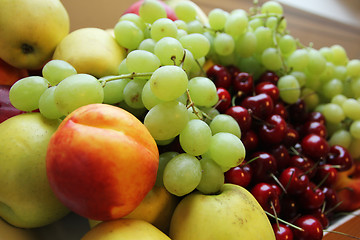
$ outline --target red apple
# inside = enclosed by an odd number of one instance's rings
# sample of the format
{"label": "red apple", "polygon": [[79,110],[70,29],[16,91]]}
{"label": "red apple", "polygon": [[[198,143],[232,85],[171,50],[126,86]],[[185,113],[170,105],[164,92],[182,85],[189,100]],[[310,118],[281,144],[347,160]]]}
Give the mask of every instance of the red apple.
{"label": "red apple", "polygon": [[4,61],[5,60],[0,59],[0,84],[2,85],[6,85],[10,86],[12,85],[18,80],[25,77],[29,76],[28,70],[24,69],[20,69],[13,66],[12,66]]}
{"label": "red apple", "polygon": [[155,184],[158,166],[159,154],[156,143],[145,126],[134,116],[121,108],[104,104],[90,104],[77,109],[65,118],[49,142],[46,160],[47,168],[47,173],[51,188],[62,203],[75,213],[87,218],[104,221],[123,217],[133,211],[142,201]]}
{"label": "red apple", "polygon": [[339,201],[342,202],[336,209],[336,211],[352,211],[360,208],[360,162],[355,162],[352,167],[352,168],[346,171],[338,172],[338,176],[333,186],[336,191],[338,195]]}
{"label": "red apple", "polygon": [[[139,13],[139,9],[141,5],[144,1],[145,0],[140,0],[130,5],[130,6],[124,13],[124,14],[129,13],[134,13],[138,15]],[[162,4],[166,11],[167,15],[168,18],[174,21],[178,19],[176,15],[174,10],[169,6],[165,3],[163,1],[159,0],[160,3]]]}

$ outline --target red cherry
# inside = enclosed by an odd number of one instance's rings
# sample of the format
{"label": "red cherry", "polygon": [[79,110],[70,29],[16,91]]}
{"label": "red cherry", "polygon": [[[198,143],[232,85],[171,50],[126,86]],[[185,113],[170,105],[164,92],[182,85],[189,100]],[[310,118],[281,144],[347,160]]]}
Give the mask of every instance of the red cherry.
{"label": "red cherry", "polygon": [[232,116],[238,123],[242,132],[245,132],[249,130],[251,126],[252,120],[251,116],[247,109],[243,107],[239,106],[232,106],[226,110],[225,114]]}
{"label": "red cherry", "polygon": [[322,190],[324,192],[325,198],[326,206],[325,210],[329,210],[334,208],[338,205],[339,201],[338,193],[333,189],[335,188],[329,187],[323,187]]}
{"label": "red cherry", "polygon": [[339,165],[338,171],[344,171],[348,170],[352,167],[353,163],[353,161],[352,157],[346,148],[343,147],[339,145],[334,145],[330,147],[329,154],[327,157],[326,162],[333,165]]}
{"label": "red cherry", "polygon": [[322,225],[318,219],[313,216],[309,215],[304,215],[300,217],[293,224],[299,227],[304,230],[302,231],[297,229],[293,229],[293,232],[296,240],[321,240],[323,237],[323,229]]}
{"label": "red cherry", "polygon": [[328,137],[327,136],[327,130],[325,125],[320,122],[316,121],[307,121],[303,126],[302,131],[304,135],[306,135],[312,133],[316,134],[324,138]]}
{"label": "red cherry", "polygon": [[295,167],[291,167],[284,169],[280,175],[279,179],[280,183],[284,186],[287,192],[288,193],[294,195],[298,195],[303,193],[306,189],[309,183],[309,179],[307,175],[306,175],[299,169]]}
{"label": "red cherry", "polygon": [[262,141],[267,144],[273,145],[278,144],[282,142],[285,136],[286,126],[287,128],[286,123],[284,119],[279,115],[271,115],[260,128],[259,131],[259,136]]}
{"label": "red cherry", "polygon": [[279,224],[273,223],[272,225],[276,240],[293,240],[293,233],[292,231],[287,225],[280,223]]}
{"label": "red cherry", "polygon": [[231,96],[229,92],[224,88],[220,87],[218,87],[217,90],[217,94],[219,99],[219,103],[217,104],[216,108],[220,113],[224,113],[230,106],[231,104]]}
{"label": "red cherry", "polygon": [[250,190],[252,194],[266,212],[274,213],[274,211],[278,214],[280,211],[279,196],[276,191],[271,185],[267,183],[262,182],[257,184]]}
{"label": "red cherry", "polygon": [[299,202],[300,202],[303,209],[313,210],[321,207],[323,204],[325,200],[325,196],[323,192],[320,188],[316,188],[316,186],[314,183],[310,182],[306,188],[306,189],[300,196]]}
{"label": "red cherry", "polygon": [[318,183],[322,182],[322,186],[333,186],[333,185],[336,181],[338,176],[338,172],[336,168],[333,167],[333,165],[328,164],[324,164],[320,166],[319,166],[316,172],[315,179]]}
{"label": "red cherry", "polygon": [[318,208],[314,210],[309,212],[309,214],[317,218],[320,222],[323,228],[324,229],[328,227],[330,222],[329,223],[329,219],[326,215],[322,209],[323,208]]}
{"label": "red cherry", "polygon": [[276,173],[277,169],[276,158],[275,160],[274,156],[266,152],[261,151],[257,152],[256,152],[251,155],[251,159],[256,158],[255,160],[250,163],[251,166],[253,170],[253,179],[255,182],[266,181],[270,180],[272,178],[271,175]]}
{"label": "red cherry", "polygon": [[279,78],[277,74],[271,71],[267,71],[265,72],[260,76],[259,81],[262,82],[267,81],[265,82],[270,82],[276,85],[279,79]]}
{"label": "red cherry", "polygon": [[275,103],[276,102],[277,102],[279,98],[279,90],[277,87],[277,86],[270,82],[261,82],[257,84],[256,83],[255,90],[255,94],[265,93],[269,95]]}
{"label": "red cherry", "polygon": [[232,84],[234,90],[242,95],[249,95],[252,93],[254,85],[253,76],[246,72],[241,72],[239,73],[233,77]]}
{"label": "red cherry", "polygon": [[271,148],[270,152],[275,158],[277,163],[277,167],[279,171],[284,169],[288,167],[290,159],[290,155],[288,149],[285,147],[286,146],[281,144],[276,147],[272,148]]}
{"label": "red cherry", "polygon": [[300,137],[298,131],[293,128],[294,127],[287,126],[286,130],[285,131],[285,135],[283,140],[283,144],[287,147],[291,147],[298,143]]}
{"label": "red cherry", "polygon": [[283,195],[283,196],[280,200],[281,210],[280,214],[280,218],[281,218],[288,221],[292,221],[299,213],[299,208],[298,204],[292,196],[288,195]]}
{"label": "red cherry", "polygon": [[325,158],[329,152],[330,148],[330,147],[327,141],[322,137],[318,135],[314,134],[308,134],[301,140],[301,144],[302,152],[306,155],[315,159]]}
{"label": "red cherry", "polygon": [[289,162],[289,166],[298,168],[309,176],[309,178],[311,178],[315,175],[316,171],[316,170],[314,167],[314,162],[309,158],[305,156],[295,155],[291,157]]}
{"label": "red cherry", "polygon": [[242,141],[247,152],[251,152],[256,150],[257,149],[259,140],[257,135],[253,130],[249,130],[244,133],[242,133],[241,138]]}
{"label": "red cherry", "polygon": [[251,114],[261,119],[265,119],[271,115],[274,107],[273,102],[270,96],[264,93],[259,94],[254,96],[250,96],[245,98],[240,105],[245,108],[251,111]]}
{"label": "red cherry", "polygon": [[276,114],[281,116],[282,117],[284,118],[282,119],[288,120],[288,112],[283,103],[279,102],[276,102],[274,106],[274,108],[272,114]]}
{"label": "red cherry", "polygon": [[216,87],[221,87],[227,89],[229,89],[231,85],[231,76],[228,70],[223,66],[216,64],[214,65],[212,65],[206,72],[207,77],[213,81],[215,83]]}
{"label": "red cherry", "polygon": [[245,161],[239,166],[237,166],[230,169],[226,172],[225,173],[225,182],[235,184],[243,187],[247,187],[251,181],[252,175],[252,169],[250,165],[251,164],[245,164],[244,165]]}
{"label": "red cherry", "polygon": [[288,111],[289,113],[289,117],[291,118],[291,122],[294,123],[301,123],[301,124],[305,122],[307,117],[307,112],[305,103],[303,99],[299,99],[296,103],[289,105]]}
{"label": "red cherry", "polygon": [[229,65],[231,66],[227,66],[228,71],[230,74],[232,78],[233,79],[237,74],[241,72],[239,68],[233,65]]}
{"label": "red cherry", "polygon": [[324,115],[322,113],[314,111],[315,112],[311,112],[308,114],[307,121],[316,121],[321,123],[325,125],[326,121]]}

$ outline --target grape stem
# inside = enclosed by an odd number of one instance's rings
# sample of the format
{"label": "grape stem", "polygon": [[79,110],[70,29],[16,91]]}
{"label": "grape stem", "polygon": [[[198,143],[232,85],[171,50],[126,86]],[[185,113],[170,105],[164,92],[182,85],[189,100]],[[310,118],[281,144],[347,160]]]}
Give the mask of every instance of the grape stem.
{"label": "grape stem", "polygon": [[153,73],[153,72],[138,73],[132,72],[133,73],[119,75],[115,76],[100,80],[104,87],[107,82],[122,79],[132,79],[136,77],[151,77]]}
{"label": "grape stem", "polygon": [[199,113],[195,108],[195,106],[192,100],[188,89],[187,88],[186,92],[188,100],[187,109],[189,109],[191,107],[193,111],[193,112],[200,120],[204,120],[203,119],[199,114]]}

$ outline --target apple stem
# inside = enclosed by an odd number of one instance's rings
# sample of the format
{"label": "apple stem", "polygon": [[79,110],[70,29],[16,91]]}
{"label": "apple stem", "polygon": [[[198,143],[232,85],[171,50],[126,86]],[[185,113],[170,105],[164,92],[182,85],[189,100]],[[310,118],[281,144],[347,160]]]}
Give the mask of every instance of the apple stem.
{"label": "apple stem", "polygon": [[[285,223],[286,224],[298,230],[303,231],[305,230],[293,224],[281,219],[282,218],[277,218],[279,222]],[[275,218],[277,217],[272,214],[266,211],[264,211],[265,213],[271,217]]]}

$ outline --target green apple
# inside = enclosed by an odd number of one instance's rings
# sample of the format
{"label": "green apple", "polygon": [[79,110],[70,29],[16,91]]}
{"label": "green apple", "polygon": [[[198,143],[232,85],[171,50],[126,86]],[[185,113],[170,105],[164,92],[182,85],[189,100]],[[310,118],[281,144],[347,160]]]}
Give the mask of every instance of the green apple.
{"label": "green apple", "polygon": [[199,192],[194,192],[183,198],[175,209],[171,222],[169,236],[173,240],[200,240],[217,239],[236,240],[240,239],[253,240],[275,240],[274,232],[267,216],[260,205],[252,195],[244,188],[237,185],[225,183],[218,195],[205,195]]}
{"label": "green apple", "polygon": [[115,220],[102,222],[93,228],[85,234],[81,240],[141,240],[171,240],[168,236],[158,229],[151,224],[143,220],[137,219],[122,218],[122,219]]}
{"label": "green apple", "polygon": [[[168,233],[171,219],[173,213],[180,199],[176,196],[168,192],[164,186],[154,186],[153,188],[146,196],[137,208],[124,218],[140,219],[146,221],[150,223],[165,233]],[[90,220],[89,219],[90,227],[93,227],[102,221]]]}
{"label": "green apple", "polygon": [[39,113],[25,113],[8,119],[0,124],[0,210],[0,217],[15,227],[30,228],[44,226],[58,220],[68,214],[69,210],[63,206],[53,193],[49,184],[46,173],[46,159],[47,146],[50,138],[57,128],[59,124],[59,120],[47,120]]}
{"label": "green apple", "polygon": [[99,78],[110,75],[118,75],[118,67],[122,61],[126,56],[126,50],[117,43],[114,37],[105,30],[98,28],[82,28],[72,32],[61,41],[54,52],[53,59],[60,59],[69,62],[76,69],[78,73],[87,73]]}
{"label": "green apple", "polygon": [[22,69],[38,70],[51,58],[56,47],[61,40],[69,33],[70,23],[69,17],[67,12],[60,0],[1,0],[0,15],[0,58],[12,66]]}

